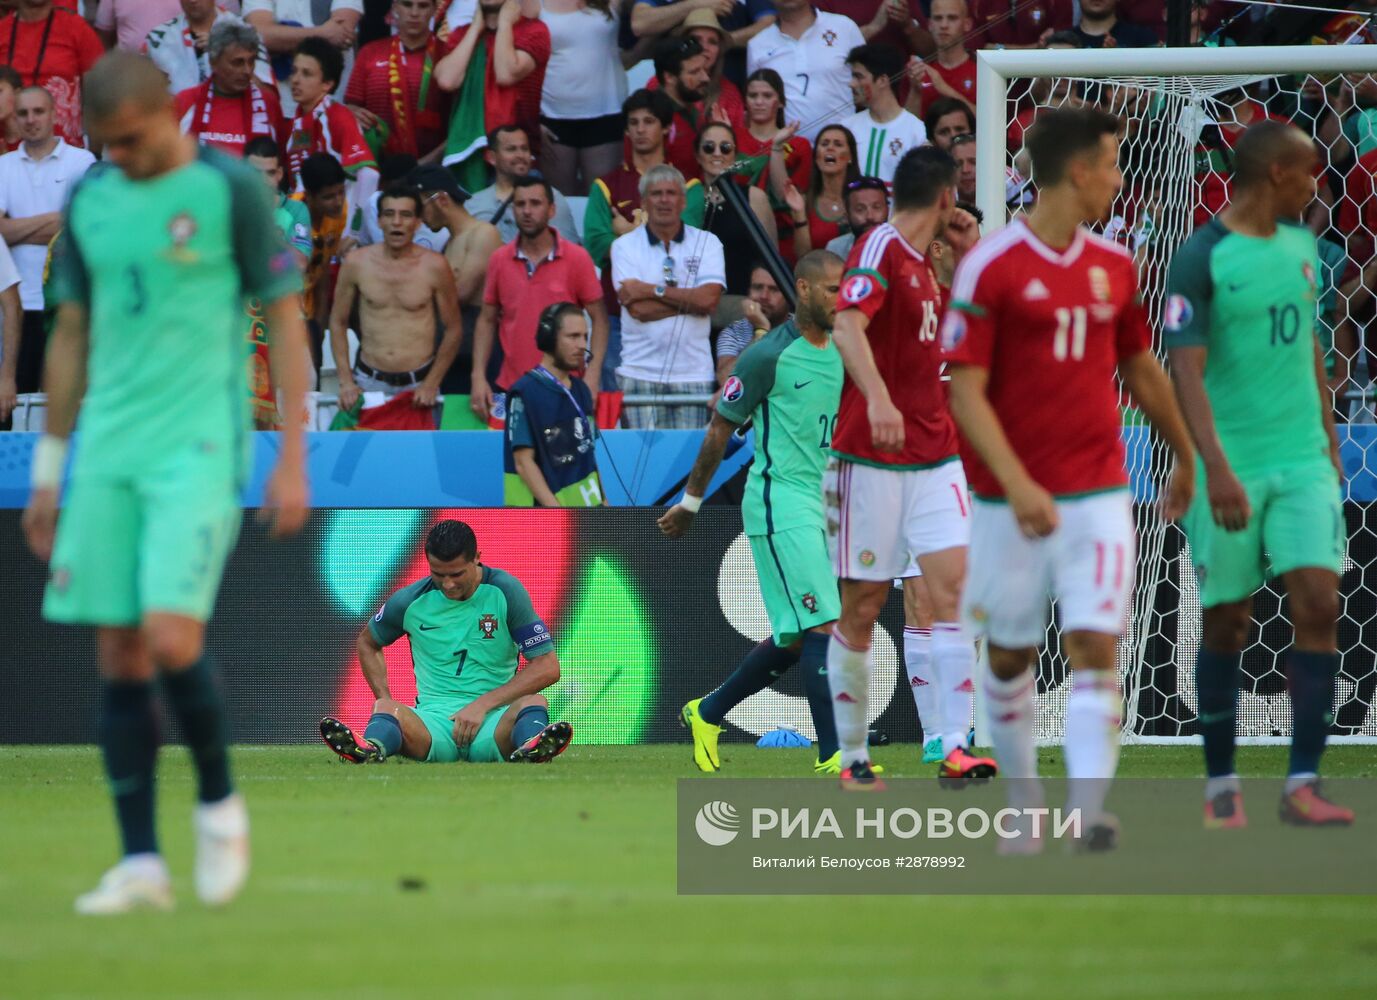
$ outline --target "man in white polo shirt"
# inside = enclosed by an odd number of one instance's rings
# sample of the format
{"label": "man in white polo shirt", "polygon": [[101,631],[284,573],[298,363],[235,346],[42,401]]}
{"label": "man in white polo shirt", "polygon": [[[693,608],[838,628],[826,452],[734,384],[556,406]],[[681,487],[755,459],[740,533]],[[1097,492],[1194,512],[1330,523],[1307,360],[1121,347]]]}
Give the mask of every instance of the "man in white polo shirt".
{"label": "man in white polo shirt", "polygon": [[20,278],[9,250],[4,242],[0,240],[0,324],[0,383],[0,430],[9,430],[11,422],[11,416],[17,401],[16,366],[22,311],[18,289]]}
{"label": "man in white polo shirt", "polygon": [[24,312],[18,352],[16,377],[20,394],[40,390],[45,345],[43,277],[49,244],[60,228],[61,214],[73,186],[95,161],[90,151],[72,146],[56,135],[53,98],[42,87],[29,87],[20,92],[15,105],[23,142],[19,149],[0,157],[0,235],[10,248],[21,279],[20,294]]}
{"label": "man in white polo shirt", "polygon": [[[620,390],[629,395],[648,395],[660,398],[677,395],[710,397],[716,387],[710,343],[711,319],[726,286],[723,247],[717,236],[682,223],[686,184],[680,171],[663,163],[648,170],[638,184],[647,221],[613,242],[610,253],[613,285],[622,307],[622,361],[616,370]],[[706,406],[633,405],[624,408],[624,425],[632,428],[701,429],[710,418]]]}
{"label": "man in white polo shirt", "polygon": [[811,142],[823,126],[847,118],[854,112],[847,56],[855,48],[866,43],[860,29],[849,17],[814,9],[809,0],[775,0],[777,22],[749,40],[747,52],[748,73],[767,67],[776,70],[785,83],[787,116],[801,123],[800,134]]}

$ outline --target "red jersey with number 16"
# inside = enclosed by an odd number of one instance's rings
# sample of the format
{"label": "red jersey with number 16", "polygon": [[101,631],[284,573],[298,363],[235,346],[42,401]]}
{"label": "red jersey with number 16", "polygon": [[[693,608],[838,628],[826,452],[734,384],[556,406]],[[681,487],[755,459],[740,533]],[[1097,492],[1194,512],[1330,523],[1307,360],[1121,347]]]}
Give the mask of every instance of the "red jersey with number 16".
{"label": "red jersey with number 16", "polygon": [[865,397],[849,376],[844,380],[831,452],[843,460],[898,469],[924,468],[947,462],[957,455],[958,441],[941,378],[943,360],[937,333],[946,297],[924,255],[908,244],[896,228],[886,222],[865,235],[851,250],[838,299],[838,311],[860,310],[870,322],[865,332],[877,367],[895,405],[904,416],[904,445],[900,452],[882,452],[873,447]]}
{"label": "red jersey with number 16", "polygon": [[[973,365],[988,370],[987,396],[1012,447],[1033,479],[1056,497],[1088,493],[1126,486],[1117,369],[1119,362],[1150,348],[1152,335],[1140,300],[1134,263],[1124,248],[1080,228],[1067,250],[1057,252],[1038,239],[1021,219],[980,240],[958,266],[941,337],[949,365]],[[1002,498],[1003,490],[985,464],[972,454],[965,465],[972,493],[985,498]]]}

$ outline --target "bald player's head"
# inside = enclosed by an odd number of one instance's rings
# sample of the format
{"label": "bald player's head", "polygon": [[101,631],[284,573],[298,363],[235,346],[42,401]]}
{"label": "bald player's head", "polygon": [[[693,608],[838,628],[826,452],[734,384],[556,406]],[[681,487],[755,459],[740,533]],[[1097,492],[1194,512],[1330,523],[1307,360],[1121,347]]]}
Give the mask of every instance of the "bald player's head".
{"label": "bald player's head", "polygon": [[84,78],[83,92],[86,127],[95,142],[103,146],[105,159],[134,179],[144,179],[160,175],[185,161],[186,141],[179,128],[165,76],[147,57],[117,50],[106,54]]}
{"label": "bald player's head", "polygon": [[799,324],[830,331],[835,320],[836,306],[844,263],[840,257],[826,250],[814,250],[801,257],[795,267],[797,299],[796,313]]}
{"label": "bald player's head", "polygon": [[812,250],[799,259],[794,269],[796,280],[801,281],[814,282],[825,276],[829,270],[843,267],[844,263],[839,256],[826,250]]}
{"label": "bald player's head", "polygon": [[100,123],[116,114],[128,103],[142,112],[161,110],[169,106],[170,99],[166,76],[148,57],[120,50],[113,50],[102,57],[91,71],[85,75],[82,90],[85,115],[89,126]]}
{"label": "bald player's head", "polygon": [[1245,188],[1272,180],[1274,166],[1283,167],[1307,160],[1313,155],[1313,143],[1302,131],[1291,124],[1273,119],[1266,119],[1247,128],[1234,146],[1234,185],[1239,188]]}

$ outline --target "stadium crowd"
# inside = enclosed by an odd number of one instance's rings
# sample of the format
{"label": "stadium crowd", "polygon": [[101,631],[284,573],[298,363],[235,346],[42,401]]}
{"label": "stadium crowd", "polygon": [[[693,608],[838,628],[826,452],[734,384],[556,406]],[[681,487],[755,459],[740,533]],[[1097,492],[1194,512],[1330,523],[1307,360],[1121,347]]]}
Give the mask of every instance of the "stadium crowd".
{"label": "stadium crowd", "polygon": [[[549,420],[571,422],[570,448],[590,442],[599,427],[704,427],[712,396],[745,346],[789,315],[776,268],[822,247],[846,257],[859,237],[889,216],[888,185],[904,151],[930,141],[958,159],[960,198],[975,200],[976,49],[1160,46],[1167,35],[1164,0],[345,0],[0,0],[0,195],[1,427],[8,426],[17,396],[41,390],[46,262],[66,198],[100,154],[85,147],[81,77],[112,46],[146,53],[167,75],[183,131],[257,168],[277,191],[279,225],[300,259],[317,377],[337,379],[340,427],[504,427],[508,392],[532,371],[565,388],[544,411]],[[1308,221],[1321,241],[1328,355],[1336,393],[1349,386],[1372,318],[1377,262],[1377,80],[1342,76],[1250,85],[1218,95],[1196,150],[1194,219],[1201,223],[1228,201],[1232,143],[1248,124],[1266,116],[1294,120],[1325,147],[1326,168]],[[1015,81],[1011,94],[1006,197],[1015,211],[1037,198],[1020,157],[1023,135],[1042,107],[1094,102],[1125,118],[1125,190],[1104,230],[1148,259],[1163,207],[1156,180],[1134,160],[1170,122],[1135,88],[1044,79]],[[1375,3],[1334,3],[1349,14],[1217,0],[1194,7],[1191,41],[1199,45],[1367,42]],[[278,423],[262,322],[251,304],[244,322],[258,426]],[[537,335],[548,309],[565,302],[584,310],[583,394],[567,390],[578,360],[552,348],[560,329]]]}

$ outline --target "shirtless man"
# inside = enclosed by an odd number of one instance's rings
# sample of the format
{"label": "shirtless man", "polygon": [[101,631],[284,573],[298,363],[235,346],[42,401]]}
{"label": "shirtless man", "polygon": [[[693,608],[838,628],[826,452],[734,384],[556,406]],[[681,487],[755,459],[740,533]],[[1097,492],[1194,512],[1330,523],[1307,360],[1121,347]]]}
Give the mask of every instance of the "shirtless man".
{"label": "shirtless man", "polygon": [[488,260],[502,245],[500,234],[492,224],[477,219],[466,210],[464,203],[470,196],[459,184],[450,170],[439,165],[422,165],[410,174],[409,179],[422,195],[422,221],[433,231],[447,230],[451,236],[443,251],[450,265],[457,287],[460,307],[480,308],[482,304],[482,295]]}
{"label": "shirtless man", "polygon": [[[412,390],[416,407],[436,406],[440,383],[458,351],[462,332],[454,277],[444,257],[412,242],[421,217],[422,199],[412,186],[389,187],[380,201],[379,219],[385,242],[355,249],[341,265],[331,316],[331,342],[340,381],[339,404],[342,410],[352,409],[363,391],[399,392]],[[360,307],[360,347],[352,370],[348,362],[348,322],[357,297]],[[437,308],[444,331],[439,348],[435,348],[434,314]]]}

